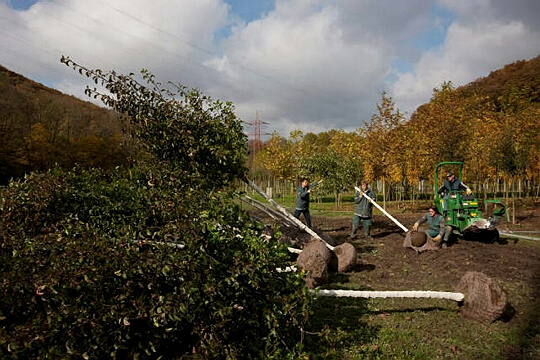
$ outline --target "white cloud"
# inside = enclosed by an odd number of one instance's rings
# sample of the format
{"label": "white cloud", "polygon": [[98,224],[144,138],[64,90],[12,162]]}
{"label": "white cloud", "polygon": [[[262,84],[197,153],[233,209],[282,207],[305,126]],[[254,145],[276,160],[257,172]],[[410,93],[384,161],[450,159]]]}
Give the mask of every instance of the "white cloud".
{"label": "white cloud", "polygon": [[[15,55],[10,59],[1,59],[16,67],[19,59],[29,59],[56,67],[62,54],[71,56],[78,62],[91,68],[112,69],[122,73],[137,72],[143,68],[149,69],[165,81],[179,81],[184,79],[195,87],[209,69],[201,65],[201,61],[209,56],[207,51],[214,48],[214,34],[227,22],[228,8],[221,0],[183,1],[159,0],[151,2],[140,0],[116,0],[104,1],[59,0],[47,2],[38,2],[27,11],[17,12],[5,7],[0,8],[0,16],[13,20],[17,25],[17,32],[5,26],[0,34],[2,40],[16,33],[24,42],[9,44]],[[63,71],[52,84],[67,82]],[[26,66],[13,71],[26,72]],[[73,82],[77,75],[71,75]]]}
{"label": "white cloud", "polygon": [[17,12],[6,6],[8,0],[0,0],[0,63],[18,73],[83,98],[85,79],[58,62],[61,55],[70,55],[78,62],[89,67],[126,73],[149,69],[162,82],[171,81],[198,88],[216,98],[235,103],[238,115],[247,121],[253,120],[257,111],[267,123],[266,131],[278,130],[285,136],[293,129],[316,132],[337,128],[351,131],[361,126],[374,113],[382,91],[387,90],[400,109],[410,114],[418,105],[429,101],[433,88],[449,80],[460,86],[516,60],[529,59],[540,53],[540,2],[532,0],[409,0],[405,2],[390,0],[353,1],[347,0],[277,0],[273,10],[250,22],[239,21],[225,0],[157,0],[150,2],[143,0],[64,0],[40,1],[27,11]]}
{"label": "white cloud", "polygon": [[418,106],[426,102],[431,97],[433,88],[438,87],[445,81],[451,81],[456,86],[464,85],[481,77],[487,76],[491,72],[517,60],[530,59],[538,55],[540,47],[540,34],[531,31],[520,22],[505,22],[494,20],[465,25],[459,23],[455,23],[449,27],[445,41],[440,48],[426,52],[415,67],[414,72],[399,74],[398,79],[393,85],[391,93],[397,100],[398,105],[404,110],[411,112]]}
{"label": "white cloud", "polygon": [[[333,5],[325,6],[323,2],[307,1],[283,1],[277,3],[275,11],[264,18],[234,29],[231,36],[224,44],[225,56],[207,62],[228,78],[228,84],[237,84],[238,88],[230,89],[239,111],[243,117],[254,116],[258,104],[255,99],[263,97],[270,99],[272,104],[265,109],[266,118],[283,129],[300,126],[315,129],[326,129],[336,127],[353,129],[361,125],[362,118],[366,116],[365,108],[374,106],[380,93],[382,81],[387,72],[390,59],[387,45],[379,39],[375,40],[368,34],[360,34],[352,40],[346,33],[349,25],[343,22],[343,9]],[[244,91],[246,82],[257,87],[257,91]],[[248,72],[242,64],[248,64]]]}

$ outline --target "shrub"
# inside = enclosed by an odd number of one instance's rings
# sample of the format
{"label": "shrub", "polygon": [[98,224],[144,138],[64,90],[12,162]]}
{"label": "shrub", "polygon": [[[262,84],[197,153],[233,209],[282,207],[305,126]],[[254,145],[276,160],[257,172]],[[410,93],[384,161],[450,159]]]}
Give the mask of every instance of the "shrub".
{"label": "shrub", "polygon": [[156,167],[152,170],[137,168],[107,172],[98,170],[51,171],[45,174],[34,174],[1,189],[0,244],[0,322],[0,354],[16,358],[175,358],[192,357],[215,358],[238,358],[283,357],[294,352],[300,338],[300,329],[306,318],[309,303],[303,280],[299,274],[277,272],[276,267],[286,267],[289,258],[283,245],[274,239],[260,240],[262,226],[251,219],[234,204],[230,192],[201,190],[180,177]]}

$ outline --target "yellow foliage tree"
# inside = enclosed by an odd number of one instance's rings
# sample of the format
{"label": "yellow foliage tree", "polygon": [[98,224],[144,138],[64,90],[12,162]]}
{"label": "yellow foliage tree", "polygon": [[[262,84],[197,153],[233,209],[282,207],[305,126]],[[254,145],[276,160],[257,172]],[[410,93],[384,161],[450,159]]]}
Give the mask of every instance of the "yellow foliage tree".
{"label": "yellow foliage tree", "polygon": [[49,142],[49,133],[42,123],[36,123],[31,126],[30,133],[25,138],[25,144],[26,148],[25,155],[25,162],[32,165],[36,170],[45,170],[49,168],[51,159],[54,149],[53,145]]}
{"label": "yellow foliage tree", "polygon": [[381,102],[377,105],[378,113],[373,115],[370,123],[365,123],[364,129],[360,130],[364,138],[364,152],[363,161],[365,176],[369,180],[381,179],[383,183],[383,199],[386,200],[386,181],[400,181],[404,178],[400,163],[402,147],[404,142],[402,129],[403,125],[404,115],[396,108],[392,99],[384,91],[381,96]]}

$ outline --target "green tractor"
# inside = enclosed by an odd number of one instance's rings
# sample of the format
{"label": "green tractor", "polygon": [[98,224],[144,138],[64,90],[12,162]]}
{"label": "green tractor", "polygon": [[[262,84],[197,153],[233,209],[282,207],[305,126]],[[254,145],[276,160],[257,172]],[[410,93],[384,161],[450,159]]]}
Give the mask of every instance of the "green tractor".
{"label": "green tractor", "polygon": [[444,214],[446,225],[451,226],[453,231],[461,235],[466,239],[493,242],[499,240],[499,234],[496,228],[499,222],[500,218],[506,214],[507,221],[510,221],[506,210],[506,206],[500,199],[486,200],[484,204],[485,208],[485,218],[479,207],[478,199],[472,193],[468,194],[464,189],[448,191],[444,194],[440,193],[441,188],[439,185],[439,172],[442,168],[446,172],[452,172],[459,175],[458,179],[462,178],[463,162],[440,162],[435,169],[435,204],[441,214]]}

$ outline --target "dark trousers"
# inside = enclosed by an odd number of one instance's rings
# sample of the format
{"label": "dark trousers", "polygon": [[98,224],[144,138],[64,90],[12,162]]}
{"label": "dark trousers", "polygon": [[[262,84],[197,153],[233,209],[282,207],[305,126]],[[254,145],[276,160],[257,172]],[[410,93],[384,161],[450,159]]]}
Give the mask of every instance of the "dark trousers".
{"label": "dark trousers", "polygon": [[[448,243],[451,235],[453,231],[451,226],[446,225],[443,233],[443,237],[442,239],[443,241]],[[428,229],[429,230],[425,230],[426,234],[430,237],[432,238],[436,237],[440,233],[438,230],[434,230]]]}
{"label": "dark trousers", "polygon": [[306,221],[307,226],[310,228],[312,228],[310,212],[309,213],[309,209],[302,210],[296,209],[294,215],[295,218],[299,219],[300,214],[303,214]]}
{"label": "dark trousers", "polygon": [[364,233],[366,237],[370,237],[370,230],[372,223],[372,222],[371,218],[367,218],[361,217],[357,215],[353,215],[353,224],[350,237],[354,237],[360,225],[361,222],[362,224],[364,229]]}

